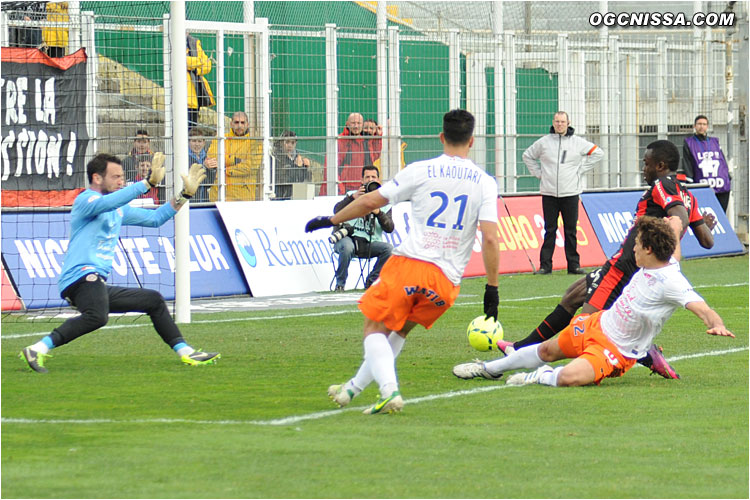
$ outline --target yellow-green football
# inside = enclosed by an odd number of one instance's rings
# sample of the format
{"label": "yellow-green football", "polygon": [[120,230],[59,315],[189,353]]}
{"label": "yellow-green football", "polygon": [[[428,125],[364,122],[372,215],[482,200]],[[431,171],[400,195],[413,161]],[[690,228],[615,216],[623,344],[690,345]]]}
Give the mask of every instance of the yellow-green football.
{"label": "yellow-green football", "polygon": [[467,334],[470,345],[478,351],[493,351],[498,349],[496,344],[497,340],[503,339],[503,328],[499,321],[493,321],[491,318],[487,319],[482,315],[472,320],[469,325],[467,330]]}

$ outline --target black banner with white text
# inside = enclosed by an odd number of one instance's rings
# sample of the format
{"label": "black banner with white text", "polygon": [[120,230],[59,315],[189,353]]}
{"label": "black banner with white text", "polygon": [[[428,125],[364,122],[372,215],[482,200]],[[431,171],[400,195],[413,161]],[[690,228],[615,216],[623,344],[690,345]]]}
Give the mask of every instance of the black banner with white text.
{"label": "black banner with white text", "polygon": [[64,58],[51,58],[37,49],[10,48],[2,47],[2,75],[0,79],[0,116],[2,132],[0,147],[0,171],[3,194],[3,206],[45,206],[68,205],[85,184],[85,153],[89,138],[86,123],[86,77],[87,57],[84,48]]}

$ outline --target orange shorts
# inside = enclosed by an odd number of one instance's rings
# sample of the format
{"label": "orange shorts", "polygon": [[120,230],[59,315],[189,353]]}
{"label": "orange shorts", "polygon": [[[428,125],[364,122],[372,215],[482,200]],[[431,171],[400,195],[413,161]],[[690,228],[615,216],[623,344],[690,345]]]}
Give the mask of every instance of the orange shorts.
{"label": "orange shorts", "polygon": [[636,359],[625,357],[606,336],[601,329],[600,318],[603,311],[599,311],[590,315],[582,314],[575,317],[571,322],[558,336],[558,344],[563,353],[569,358],[584,358],[593,366],[595,373],[595,383],[599,384],[605,377],[620,377],[636,364]]}
{"label": "orange shorts", "polygon": [[460,286],[454,285],[435,264],[400,256],[391,256],[382,268],[379,279],[366,291],[359,301],[359,308],[368,319],[383,323],[391,330],[398,331],[402,329],[407,321],[415,322],[429,329],[441,315],[452,306],[460,290]]}

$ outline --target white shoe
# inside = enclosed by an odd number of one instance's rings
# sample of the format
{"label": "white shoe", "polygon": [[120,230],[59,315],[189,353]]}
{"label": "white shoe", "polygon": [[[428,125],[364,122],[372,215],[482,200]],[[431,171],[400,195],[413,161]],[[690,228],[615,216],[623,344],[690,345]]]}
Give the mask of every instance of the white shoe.
{"label": "white shoe", "polygon": [[453,374],[457,377],[463,379],[469,379],[481,377],[487,379],[496,380],[502,377],[502,373],[498,375],[494,375],[487,371],[483,362],[477,359],[473,362],[456,365],[453,369]]}
{"label": "white shoe", "polygon": [[349,390],[344,388],[344,384],[336,385],[331,385],[328,389],[328,395],[330,399],[336,403],[339,407],[343,407],[349,404],[355,396],[353,392]]}
{"label": "white shoe", "polygon": [[554,369],[547,365],[545,365],[532,372],[522,372],[516,373],[509,377],[505,384],[507,385],[520,386],[540,383],[541,376],[545,373],[554,371]]}

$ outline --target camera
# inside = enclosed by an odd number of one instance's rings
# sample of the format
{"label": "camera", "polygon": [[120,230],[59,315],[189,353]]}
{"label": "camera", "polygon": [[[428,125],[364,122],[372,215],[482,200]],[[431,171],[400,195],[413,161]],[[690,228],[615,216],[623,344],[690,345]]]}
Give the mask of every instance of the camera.
{"label": "camera", "polygon": [[335,244],[342,239],[350,235],[353,231],[353,227],[347,224],[342,224],[339,229],[338,229],[332,233],[328,240],[331,244]]}
{"label": "camera", "polygon": [[369,193],[378,189],[382,186],[380,183],[376,181],[371,181],[366,184],[364,184],[365,192],[365,193]]}

